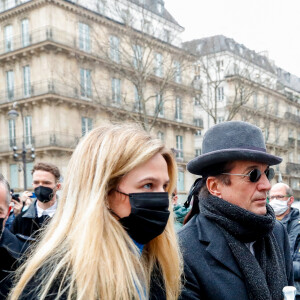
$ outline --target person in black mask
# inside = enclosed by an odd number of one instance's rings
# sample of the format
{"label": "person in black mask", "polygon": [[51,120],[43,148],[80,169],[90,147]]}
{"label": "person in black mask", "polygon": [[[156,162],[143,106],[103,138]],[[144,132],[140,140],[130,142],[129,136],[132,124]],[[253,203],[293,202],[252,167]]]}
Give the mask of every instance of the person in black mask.
{"label": "person in black mask", "polygon": [[48,227],[36,251],[26,264],[21,277],[13,292],[11,299],[71,299],[140,300],[153,299],[160,300],[174,300],[179,296],[182,265],[174,227],[173,213],[170,198],[176,186],[176,165],[172,152],[166,149],[159,139],[155,139],[137,126],[123,124],[100,127],[93,130],[79,143],[70,160],[65,178],[64,187],[57,211]]}
{"label": "person in black mask", "polygon": [[48,163],[41,162],[34,165],[32,172],[34,194],[30,192],[26,191],[22,194],[21,199],[24,204],[27,198],[35,194],[36,200],[30,205],[28,209],[17,216],[14,220],[11,228],[11,232],[24,238],[29,237],[31,241],[35,239],[35,234],[49,219],[53,217],[57,207],[57,199],[56,193],[60,188],[61,185],[59,181],[60,177],[60,171],[55,165]]}
{"label": "person in black mask", "polygon": [[8,217],[9,207],[11,201],[10,188],[8,183],[5,179],[1,173],[0,175],[0,299],[6,299],[13,280],[13,271],[17,268],[18,264],[18,260],[27,247],[25,244],[25,242],[18,238],[14,235],[5,227],[5,223]]}

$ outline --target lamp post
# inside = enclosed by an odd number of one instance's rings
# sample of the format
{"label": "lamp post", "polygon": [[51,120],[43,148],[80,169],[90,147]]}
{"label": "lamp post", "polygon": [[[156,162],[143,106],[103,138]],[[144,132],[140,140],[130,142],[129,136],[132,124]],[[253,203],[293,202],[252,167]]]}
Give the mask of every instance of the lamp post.
{"label": "lamp post", "polygon": [[[24,185],[24,190],[27,190],[27,179],[26,164],[30,162],[33,162],[35,158],[35,149],[33,148],[32,147],[30,152],[28,152],[25,146],[25,141],[24,128],[25,130],[24,120],[22,115],[22,111],[21,109],[21,114],[23,130],[22,139],[22,149],[18,154],[18,150],[17,146],[13,146],[13,157],[14,161],[22,162],[23,175]],[[8,113],[8,118],[12,120],[16,120],[18,118],[19,114],[15,108],[16,108],[16,103],[14,103],[13,108]],[[27,153],[31,154],[29,155],[31,156],[27,157]]]}

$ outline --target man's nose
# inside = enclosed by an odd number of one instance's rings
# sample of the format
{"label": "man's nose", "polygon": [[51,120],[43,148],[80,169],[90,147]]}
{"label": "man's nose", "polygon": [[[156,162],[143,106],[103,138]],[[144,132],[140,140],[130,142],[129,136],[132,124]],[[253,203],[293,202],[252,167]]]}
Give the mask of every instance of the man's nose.
{"label": "man's nose", "polygon": [[263,173],[258,183],[258,190],[265,190],[269,191],[271,188],[271,184],[265,173]]}

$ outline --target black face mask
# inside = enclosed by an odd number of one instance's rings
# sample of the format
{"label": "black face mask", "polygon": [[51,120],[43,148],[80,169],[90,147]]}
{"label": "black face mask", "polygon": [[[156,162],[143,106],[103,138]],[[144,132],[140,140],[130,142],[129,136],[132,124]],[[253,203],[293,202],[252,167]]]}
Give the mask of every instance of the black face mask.
{"label": "black face mask", "polygon": [[128,194],[118,191],[116,191],[122,194],[129,196],[131,207],[131,212],[129,216],[119,219],[119,221],[128,233],[132,239],[141,244],[145,244],[152,240],[163,232],[167,224],[170,212],[168,211],[169,205],[169,200],[167,192],[159,192],[137,193],[132,193]]}
{"label": "black face mask", "polygon": [[40,202],[46,203],[52,200],[52,199],[54,195],[53,189],[52,189],[48,187],[40,186],[36,188],[35,187],[34,192],[37,198]]}
{"label": "black face mask", "polygon": [[3,228],[3,226],[4,218],[0,218],[0,235],[1,235]]}

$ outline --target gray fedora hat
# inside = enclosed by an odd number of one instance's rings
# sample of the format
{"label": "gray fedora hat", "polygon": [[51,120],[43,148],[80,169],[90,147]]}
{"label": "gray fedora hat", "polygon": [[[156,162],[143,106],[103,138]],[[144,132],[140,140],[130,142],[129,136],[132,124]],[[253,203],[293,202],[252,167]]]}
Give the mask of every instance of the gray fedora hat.
{"label": "gray fedora hat", "polygon": [[207,130],[206,134],[204,135],[202,147],[202,154],[192,160],[186,165],[189,172],[198,175],[203,175],[203,170],[207,170],[209,166],[229,161],[242,160],[246,160],[264,163],[268,165],[274,165],[279,164],[282,160],[282,158],[267,153],[263,135],[261,129],[246,122],[238,121],[228,121],[216,125]]}

